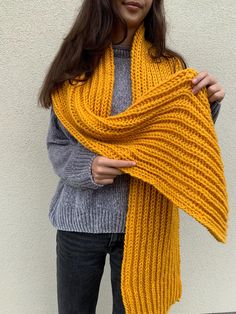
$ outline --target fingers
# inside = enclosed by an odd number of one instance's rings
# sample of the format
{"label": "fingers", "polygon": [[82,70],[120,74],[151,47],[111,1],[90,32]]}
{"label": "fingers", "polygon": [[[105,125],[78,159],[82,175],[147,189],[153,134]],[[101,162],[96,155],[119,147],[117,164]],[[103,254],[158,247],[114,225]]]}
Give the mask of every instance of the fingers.
{"label": "fingers", "polygon": [[96,183],[99,184],[105,185],[112,184],[114,181],[114,177],[113,179],[109,178],[111,179],[104,179],[100,180],[95,178],[93,178]]}
{"label": "fingers", "polygon": [[208,96],[210,97],[216,93],[220,90],[219,84],[215,84],[208,87]]}
{"label": "fingers", "polygon": [[101,184],[109,184],[113,183],[116,176],[112,177],[114,176],[110,176],[106,177],[102,176],[100,177],[99,175],[95,174],[93,175],[93,179],[96,183]]}
{"label": "fingers", "polygon": [[216,78],[211,75],[209,75],[207,71],[201,71],[197,76],[193,78],[192,82],[194,85],[192,91],[194,95],[198,93],[204,86],[211,85],[209,86],[216,84],[217,82]]}
{"label": "fingers", "polygon": [[221,101],[223,98],[221,92],[218,92],[214,94],[209,98],[209,102],[212,103],[215,101]]}
{"label": "fingers", "polygon": [[104,178],[111,177],[113,176],[114,177],[123,173],[122,171],[116,168],[109,167],[97,165],[96,166],[95,164],[93,169],[95,173],[96,173],[98,177],[101,176]]}
{"label": "fingers", "polygon": [[214,102],[215,101],[221,101],[224,99],[225,93],[224,89],[222,87],[217,81],[217,80],[214,76],[210,75],[209,75],[207,71],[201,71],[197,76],[192,79],[193,86],[192,91],[195,96],[203,87],[207,88],[208,99],[210,103]]}
{"label": "fingers", "polygon": [[225,93],[224,89],[222,87],[218,82],[217,84],[215,84],[209,87],[207,91],[208,93],[209,101],[211,102],[218,101],[222,101],[224,99]]}
{"label": "fingers", "polygon": [[112,167],[112,168],[131,167],[136,165],[137,164],[133,161],[127,160],[121,160],[111,159],[102,156],[98,161],[97,164],[101,166]]}
{"label": "fingers", "polygon": [[198,73],[198,75],[193,78],[192,82],[195,84],[196,84],[206,77],[208,76],[208,72],[206,71],[200,71],[202,72]]}
{"label": "fingers", "polygon": [[112,159],[102,156],[98,156],[93,160],[92,167],[92,172],[93,178],[96,183],[103,184],[112,184],[116,176],[125,173],[121,170],[117,168],[121,167],[131,167],[136,165],[136,163],[132,161],[128,160],[118,160]]}
{"label": "fingers", "polygon": [[198,84],[193,87],[192,91],[194,95],[198,93],[203,87],[209,84],[209,77],[205,77],[207,78],[202,79]]}

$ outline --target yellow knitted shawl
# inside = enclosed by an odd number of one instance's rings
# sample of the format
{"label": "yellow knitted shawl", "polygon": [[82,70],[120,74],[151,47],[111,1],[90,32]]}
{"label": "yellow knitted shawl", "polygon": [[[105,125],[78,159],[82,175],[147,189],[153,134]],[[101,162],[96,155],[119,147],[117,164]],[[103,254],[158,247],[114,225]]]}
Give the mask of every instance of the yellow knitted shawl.
{"label": "yellow knitted shawl", "polygon": [[179,207],[208,229],[217,241],[226,243],[228,215],[228,198],[221,154],[211,115],[206,89],[204,88],[195,96],[192,92],[192,78],[198,74],[194,69],[188,68],[183,70],[177,61],[178,71],[174,73],[170,61],[154,62],[148,54],[149,42],[144,39],[144,26],[142,23],[134,35],[131,52],[132,103],[126,110],[116,115],[110,116],[114,81],[114,60],[112,45],[107,48],[94,74],[85,85],[79,84],[72,86],[66,81],[63,86],[52,94],[52,104],[57,117],[76,139],[89,149],[100,155],[113,159],[132,160],[137,162],[136,166],[128,168],[119,168],[131,176],[129,192],[128,207],[125,230],[124,249],[121,273],[121,290],[126,313],[131,314],[163,314],[168,313],[170,306],[181,298],[182,288],[180,269],[179,212]]}

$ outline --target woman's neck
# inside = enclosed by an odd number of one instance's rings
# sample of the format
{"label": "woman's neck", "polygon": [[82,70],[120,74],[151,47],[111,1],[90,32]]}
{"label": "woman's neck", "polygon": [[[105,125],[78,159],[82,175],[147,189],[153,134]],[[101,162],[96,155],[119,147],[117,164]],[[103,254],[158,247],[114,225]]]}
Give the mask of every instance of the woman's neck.
{"label": "woman's neck", "polygon": [[115,44],[115,43],[120,42],[123,37],[123,33],[121,25],[117,25],[114,29],[114,30],[112,34],[112,43],[115,47],[117,45],[117,46],[127,48],[131,48],[132,43],[133,39],[133,37],[137,29],[137,27],[135,28],[128,28],[127,36],[123,42],[119,44],[120,45]]}

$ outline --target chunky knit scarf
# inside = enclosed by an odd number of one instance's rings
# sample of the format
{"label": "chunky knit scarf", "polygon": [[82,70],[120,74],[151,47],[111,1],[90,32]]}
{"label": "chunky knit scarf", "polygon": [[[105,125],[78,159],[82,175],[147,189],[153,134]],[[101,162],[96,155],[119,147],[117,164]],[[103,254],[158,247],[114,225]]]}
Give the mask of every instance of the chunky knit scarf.
{"label": "chunky knit scarf", "polygon": [[182,291],[180,268],[179,207],[208,229],[217,241],[227,243],[228,199],[224,174],[224,168],[205,87],[195,96],[192,92],[192,78],[198,73],[193,69],[180,69],[174,73],[170,61],[155,62],[149,55],[150,44],[144,37],[145,27],[142,23],[134,35],[131,52],[132,102],[128,109],[116,115],[110,116],[114,81],[114,59],[112,45],[108,47],[93,75],[86,84],[70,85],[67,81],[56,91],[52,94],[52,102],[55,113],[62,123],[78,141],[95,153],[112,159],[133,160],[138,164],[134,167],[120,169],[131,175],[121,275],[121,290],[126,313],[131,314],[166,314],[173,303],[180,300]]}

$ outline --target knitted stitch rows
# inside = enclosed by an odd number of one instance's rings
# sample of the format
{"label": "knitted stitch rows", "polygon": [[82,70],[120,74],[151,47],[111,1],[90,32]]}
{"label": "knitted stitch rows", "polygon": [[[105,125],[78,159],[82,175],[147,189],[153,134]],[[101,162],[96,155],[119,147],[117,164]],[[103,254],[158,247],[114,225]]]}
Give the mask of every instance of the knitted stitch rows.
{"label": "knitted stitch rows", "polygon": [[173,303],[180,300],[182,292],[180,269],[179,210],[181,208],[209,230],[216,240],[226,244],[228,216],[228,198],[221,154],[211,115],[206,89],[202,89],[197,95],[193,95],[191,80],[198,73],[193,69],[180,69],[174,74],[169,60],[163,60],[159,63],[152,60],[148,53],[149,43],[144,36],[145,26],[141,24],[134,36],[131,52],[132,103],[126,110],[114,116],[110,116],[114,79],[114,66],[113,51],[111,45],[107,48],[92,77],[84,84],[71,85],[66,81],[63,86],[52,94],[52,103],[57,117],[76,139],[89,149],[100,155],[113,159],[136,160],[137,166],[129,168],[120,168],[123,172],[131,175],[121,276],[121,290],[126,313],[131,314],[166,314]]}

